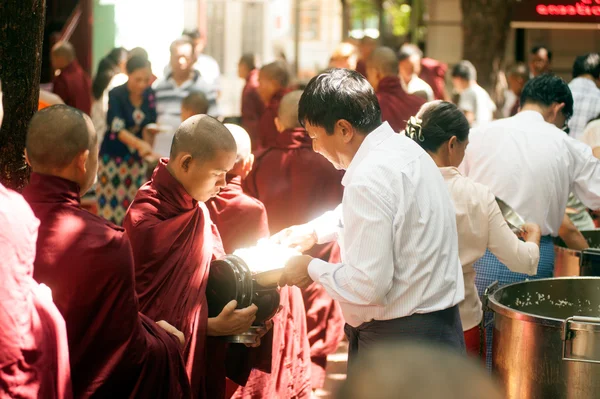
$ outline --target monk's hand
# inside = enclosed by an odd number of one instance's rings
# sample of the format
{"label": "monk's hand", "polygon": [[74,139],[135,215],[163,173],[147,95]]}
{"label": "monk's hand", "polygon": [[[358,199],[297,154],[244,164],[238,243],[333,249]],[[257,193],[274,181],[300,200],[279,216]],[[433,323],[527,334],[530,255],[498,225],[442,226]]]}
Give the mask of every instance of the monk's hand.
{"label": "monk's hand", "polygon": [[300,288],[307,288],[313,281],[310,277],[308,271],[308,267],[313,258],[307,255],[303,255],[301,256],[295,256],[289,259],[283,271],[279,281],[280,286],[288,285],[293,286],[297,286]]}
{"label": "monk's hand", "polygon": [[236,309],[237,305],[237,301],[233,300],[226,305],[217,317],[208,319],[208,336],[220,336],[235,335],[243,333],[249,330],[249,329],[256,318],[257,306],[253,304],[250,306],[243,309]]}
{"label": "monk's hand", "polygon": [[155,323],[162,328],[167,332],[175,336],[179,341],[182,347],[183,346],[185,345],[185,337],[183,333],[173,326],[166,321],[162,320]]}
{"label": "monk's hand", "polygon": [[245,344],[246,348],[247,347],[255,348],[260,346],[262,337],[270,330],[272,329],[273,325],[273,320],[268,320],[262,325],[256,329],[257,336],[255,342],[251,344]]}
{"label": "monk's hand", "polygon": [[287,228],[276,234],[271,237],[271,241],[297,250],[300,252],[305,252],[314,246],[317,242],[317,236],[313,227],[308,224],[298,225]]}

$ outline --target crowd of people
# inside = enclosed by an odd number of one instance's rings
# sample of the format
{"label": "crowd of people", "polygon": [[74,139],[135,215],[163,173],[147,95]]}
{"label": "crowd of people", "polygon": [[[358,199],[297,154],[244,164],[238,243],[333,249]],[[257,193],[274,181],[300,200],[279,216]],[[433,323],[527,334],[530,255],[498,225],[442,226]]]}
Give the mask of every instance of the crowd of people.
{"label": "crowd of people", "polygon": [[[0,392],[12,397],[309,398],[324,385],[327,356],[335,352],[345,335],[349,346],[349,375],[339,397],[364,397],[378,389],[384,398],[405,391],[407,397],[443,398],[501,397],[501,389],[482,371],[485,360],[491,366],[492,327],[486,328],[480,295],[493,280],[502,284],[552,276],[554,261],[552,238],[559,236],[574,250],[588,247],[579,230],[594,226],[593,211],[600,210],[600,54],[590,53],[576,58],[570,84],[552,73],[552,52],[542,45],[531,49],[530,62],[509,67],[504,103],[496,103],[478,82],[476,69],[467,59],[451,67],[426,57],[417,45],[405,44],[396,50],[378,45],[374,39],[364,38],[358,46],[343,42],[330,57],[329,68],[305,83],[295,80],[283,59],[260,66],[254,54],[242,55],[238,65],[239,77],[245,80],[239,118],[224,118],[219,109],[219,65],[203,52],[204,38],[196,32],[185,32],[170,45],[171,60],[157,80],[145,50],[115,48],[100,63],[93,81],[79,65],[72,45],[62,41],[53,46],[54,93],[40,92],[40,109],[28,125],[25,158],[33,173],[22,197],[0,186],[0,246],[3,257],[0,267],[0,339]],[[241,308],[231,300],[216,317],[209,317],[206,291],[211,262],[269,236],[272,241],[305,253],[287,261],[279,283],[280,309],[253,344],[228,344],[222,337],[246,332],[256,319],[257,305]],[[517,236],[506,223],[495,199],[501,198],[527,220]],[[415,376],[435,371],[430,384],[415,386]],[[419,345],[378,347],[401,340],[419,340]],[[95,198],[94,213],[81,207],[84,196]],[[409,358],[411,367],[394,369],[399,358]],[[451,80],[455,101],[445,88]],[[470,377],[474,384],[456,383]]]}

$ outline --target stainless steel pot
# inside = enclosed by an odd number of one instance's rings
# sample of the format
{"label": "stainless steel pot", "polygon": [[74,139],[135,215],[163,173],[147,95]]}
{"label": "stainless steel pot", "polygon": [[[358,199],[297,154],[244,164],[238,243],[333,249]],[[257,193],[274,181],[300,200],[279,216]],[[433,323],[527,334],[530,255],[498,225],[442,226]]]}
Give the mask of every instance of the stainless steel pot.
{"label": "stainless steel pot", "polygon": [[509,399],[595,399],[600,397],[600,277],[572,277],[526,281],[502,287],[488,297],[488,308],[495,312],[493,343],[493,369],[503,383]]}
{"label": "stainless steel pot", "polygon": [[[554,272],[554,276],[557,277],[580,276],[580,263],[581,251],[578,251],[567,248],[566,244],[558,237],[554,241],[555,261]],[[588,241],[590,248],[600,248],[600,229],[596,229],[592,230],[585,230],[581,231],[584,236]]]}

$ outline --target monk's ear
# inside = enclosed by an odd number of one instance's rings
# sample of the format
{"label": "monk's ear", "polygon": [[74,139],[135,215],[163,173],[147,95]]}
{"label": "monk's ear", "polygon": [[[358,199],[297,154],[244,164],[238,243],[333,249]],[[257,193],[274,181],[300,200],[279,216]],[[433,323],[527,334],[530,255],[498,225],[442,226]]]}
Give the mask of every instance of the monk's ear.
{"label": "monk's ear", "polygon": [[250,154],[244,166],[244,172],[246,177],[251,171],[253,167],[254,161],[255,159],[254,154]]}
{"label": "monk's ear", "polygon": [[182,170],[186,172],[188,172],[191,164],[192,158],[193,157],[189,154],[184,154],[179,160],[180,165]]}
{"label": "monk's ear", "polygon": [[76,168],[84,174],[88,173],[87,172],[87,162],[89,157],[90,151],[86,149],[86,150],[79,153],[76,158]]}

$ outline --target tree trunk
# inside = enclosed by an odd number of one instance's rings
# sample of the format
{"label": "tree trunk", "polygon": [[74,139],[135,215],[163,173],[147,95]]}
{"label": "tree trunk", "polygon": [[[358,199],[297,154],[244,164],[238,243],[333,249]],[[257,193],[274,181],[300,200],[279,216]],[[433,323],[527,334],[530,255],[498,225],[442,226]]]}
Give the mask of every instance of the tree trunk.
{"label": "tree trunk", "polygon": [[345,40],[349,38],[349,35],[351,27],[350,25],[351,23],[351,7],[349,3],[349,0],[341,0],[342,10],[342,40]]}
{"label": "tree trunk", "polygon": [[45,15],[45,0],[2,0],[0,7],[0,76],[4,98],[4,119],[0,132],[0,182],[10,188],[21,191],[28,181],[29,171],[24,159],[24,152],[27,128],[29,122],[38,106],[42,46]]}
{"label": "tree trunk", "polygon": [[504,57],[510,25],[511,13],[515,0],[461,0],[461,5],[463,16],[463,58],[472,62],[478,71],[478,83],[490,92],[494,92],[498,74],[504,67]]}
{"label": "tree trunk", "polygon": [[386,36],[387,34],[386,29],[384,7],[383,8],[384,0],[375,0],[375,2],[379,19],[378,30],[379,28],[379,40],[382,45],[384,45]]}

